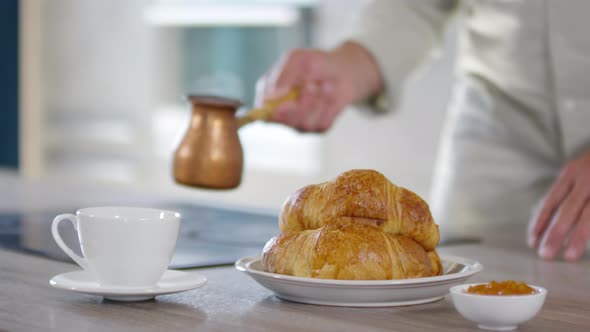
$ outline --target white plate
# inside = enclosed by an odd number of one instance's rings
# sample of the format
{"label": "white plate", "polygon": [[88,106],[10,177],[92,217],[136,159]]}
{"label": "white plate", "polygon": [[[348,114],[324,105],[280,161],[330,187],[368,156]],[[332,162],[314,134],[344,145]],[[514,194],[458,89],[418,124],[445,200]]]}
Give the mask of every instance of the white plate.
{"label": "white plate", "polygon": [[50,281],[50,285],[57,288],[87,294],[102,296],[106,299],[117,301],[143,301],[153,299],[155,296],[180,292],[198,288],[206,285],[207,280],[204,276],[191,272],[191,273],[173,270],[167,270],[159,282],[154,287],[143,289],[119,287],[111,287],[101,286],[95,279],[93,275],[83,270],[79,270],[54,276]]}
{"label": "white plate", "polygon": [[450,287],[464,283],[467,279],[483,270],[482,264],[474,260],[452,256],[441,256],[444,274],[440,276],[397,280],[343,280],[304,278],[265,272],[258,256],[243,257],[235,263],[236,269],[246,273],[263,286],[272,291],[280,298],[291,301],[310,304],[338,306],[369,307],[399,306],[420,304],[436,301],[448,294]]}

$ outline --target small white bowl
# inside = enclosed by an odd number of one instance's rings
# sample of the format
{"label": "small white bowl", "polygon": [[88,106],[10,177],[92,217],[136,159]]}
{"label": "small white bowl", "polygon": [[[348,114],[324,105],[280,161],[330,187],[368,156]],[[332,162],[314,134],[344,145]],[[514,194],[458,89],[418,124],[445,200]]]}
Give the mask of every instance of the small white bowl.
{"label": "small white bowl", "polygon": [[516,329],[518,325],[523,323],[533,318],[540,310],[546,298],[547,290],[538,286],[528,285],[535,290],[535,294],[525,295],[482,295],[466,293],[468,287],[477,284],[464,284],[451,287],[450,292],[453,304],[459,313],[467,319],[478,324],[479,328],[488,330],[505,331]]}

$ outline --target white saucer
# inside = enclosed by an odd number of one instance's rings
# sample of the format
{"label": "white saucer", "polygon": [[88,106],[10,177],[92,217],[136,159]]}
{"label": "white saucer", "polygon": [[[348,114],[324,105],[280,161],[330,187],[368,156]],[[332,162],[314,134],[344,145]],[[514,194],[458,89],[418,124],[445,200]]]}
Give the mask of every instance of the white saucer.
{"label": "white saucer", "polygon": [[154,287],[142,289],[119,287],[111,287],[101,286],[96,280],[93,275],[83,270],[79,270],[54,276],[50,281],[50,285],[57,288],[82,293],[101,296],[108,300],[119,301],[143,301],[153,299],[155,296],[180,292],[198,288],[206,285],[207,279],[203,276],[196,273],[173,270],[167,270],[160,281]]}

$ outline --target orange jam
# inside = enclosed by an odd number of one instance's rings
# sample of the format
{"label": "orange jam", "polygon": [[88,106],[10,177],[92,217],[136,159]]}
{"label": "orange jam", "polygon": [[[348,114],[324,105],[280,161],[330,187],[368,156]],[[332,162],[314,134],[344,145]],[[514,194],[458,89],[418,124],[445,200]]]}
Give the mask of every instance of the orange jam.
{"label": "orange jam", "polygon": [[525,283],[512,280],[507,280],[499,282],[493,281],[486,284],[482,284],[471,286],[467,289],[467,293],[473,294],[486,295],[525,295],[534,294],[536,291]]}

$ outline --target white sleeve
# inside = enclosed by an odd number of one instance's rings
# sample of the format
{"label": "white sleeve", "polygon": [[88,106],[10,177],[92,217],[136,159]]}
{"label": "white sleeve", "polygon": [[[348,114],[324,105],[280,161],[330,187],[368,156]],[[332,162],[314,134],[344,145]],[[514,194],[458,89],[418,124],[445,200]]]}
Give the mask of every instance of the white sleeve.
{"label": "white sleeve", "polygon": [[446,24],[458,6],[458,0],[373,0],[368,3],[364,9],[351,40],[366,48],[372,55],[379,68],[386,87],[379,94],[361,102],[370,106],[375,110],[382,111],[393,109],[397,106],[400,92],[404,82],[419,65],[434,57],[440,47]]}

